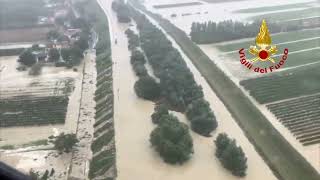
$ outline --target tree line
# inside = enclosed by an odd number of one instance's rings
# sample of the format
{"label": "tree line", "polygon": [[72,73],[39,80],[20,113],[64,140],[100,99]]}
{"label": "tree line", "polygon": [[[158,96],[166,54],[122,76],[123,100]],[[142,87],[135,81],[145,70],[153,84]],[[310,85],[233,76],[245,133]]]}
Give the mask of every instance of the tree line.
{"label": "tree line", "polygon": [[161,93],[161,90],[159,85],[155,80],[155,79],[150,76],[149,75],[147,70],[145,66],[146,60],[144,55],[142,51],[137,48],[140,47],[140,43],[139,36],[132,31],[131,29],[127,29],[125,32],[128,38],[128,48],[131,52],[130,62],[135,73],[139,78],[135,83],[134,85],[134,89],[138,97],[148,100],[155,100],[159,98]]}
{"label": "tree line", "polygon": [[[147,58],[153,69],[154,73],[160,80],[160,87],[162,96],[170,107],[178,111],[187,113],[188,120],[190,120],[192,130],[204,136],[209,136],[212,131],[216,129],[217,125],[217,122],[214,115],[207,102],[204,98],[201,86],[197,85],[191,72],[183,59],[177,50],[173,47],[171,43],[160,30],[147,20],[145,16],[137,13],[133,16],[136,21],[139,30],[141,47],[144,51]],[[197,105],[201,104],[201,106]]]}
{"label": "tree line", "polygon": [[[252,23],[245,23],[229,20],[218,22],[218,23],[210,21],[202,23],[196,22],[192,23],[190,36],[193,41],[199,44],[203,44],[214,43],[232,40],[246,38],[251,37],[255,37],[258,33],[260,28],[261,22],[259,21],[255,21]],[[280,24],[272,22],[268,22],[269,33],[274,33],[292,31],[298,30],[304,27],[297,24],[288,23],[286,24]]]}
{"label": "tree line", "polygon": [[[193,131],[202,135],[207,135],[218,126],[214,115],[210,108],[209,104],[203,97],[203,93],[201,87],[196,84],[192,74],[186,65],[178,51],[172,47],[171,43],[161,31],[157,28],[143,15],[136,11],[132,11],[133,18],[137,23],[139,31],[140,44],[148,60],[153,68],[155,74],[160,80],[161,95],[165,97],[166,101],[155,106],[153,114],[151,116],[152,122],[158,126],[150,133],[150,142],[166,163],[174,164],[178,163],[181,164],[190,159],[193,152],[193,142],[186,124],[182,123],[173,115],[169,113],[169,107],[180,107],[185,112],[187,117],[191,122],[191,127]],[[233,175],[241,177],[246,176],[247,164],[247,159],[240,146],[237,146],[235,140],[230,138],[224,133],[218,135],[214,142],[216,146],[215,156],[219,159],[222,165],[227,169],[231,171]],[[141,62],[145,61],[140,54],[138,56]]]}
{"label": "tree line", "polygon": [[119,22],[123,23],[127,23],[131,21],[130,16],[129,9],[126,5],[124,1],[125,0],[114,0],[112,3],[112,9],[117,12],[117,18]]}
{"label": "tree line", "polygon": [[[78,18],[74,20],[75,24],[72,26],[75,28],[80,28],[81,30],[78,40],[71,44],[70,47],[66,47],[59,49],[53,47],[49,48],[48,52],[43,51],[45,49],[38,46],[40,45],[35,44],[30,48],[25,49],[19,56],[18,62],[26,66],[32,66],[37,63],[37,57],[33,52],[40,51],[47,53],[49,63],[50,62],[54,62],[58,66],[64,66],[71,67],[79,64],[83,56],[84,51],[89,48],[90,32],[90,26],[88,21],[82,18]],[[60,44],[64,39],[64,35],[57,30],[52,30],[47,33],[47,41],[56,41]],[[62,59],[64,61],[59,61]]]}
{"label": "tree line", "polygon": [[166,105],[162,104],[155,107],[154,112],[151,117],[153,122],[158,126],[151,132],[150,137],[150,141],[152,145],[161,156],[165,162],[172,164],[177,164],[177,163],[181,164],[189,160],[194,151],[193,150],[193,142],[187,125],[179,121],[174,115],[170,114]]}

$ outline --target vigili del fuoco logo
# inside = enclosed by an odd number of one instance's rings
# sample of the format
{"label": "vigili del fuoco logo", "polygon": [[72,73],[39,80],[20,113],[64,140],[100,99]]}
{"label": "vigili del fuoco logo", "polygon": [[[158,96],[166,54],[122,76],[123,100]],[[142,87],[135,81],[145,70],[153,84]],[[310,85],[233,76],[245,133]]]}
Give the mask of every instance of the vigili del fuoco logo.
{"label": "vigili del fuoco logo", "polygon": [[[276,45],[272,45],[272,41],[269,32],[266,21],[264,20],[263,19],[260,29],[260,31],[257,36],[255,40],[256,45],[254,46],[250,46],[249,51],[249,53],[253,55],[255,57],[251,58],[253,59],[247,60],[245,54],[245,49],[243,48],[239,50],[241,64],[248,69],[258,73],[266,73],[273,72],[278,69],[282,67],[285,63],[287,59],[288,55],[288,50],[286,47],[284,50],[280,60],[277,60],[272,57],[278,52]],[[264,66],[262,68],[261,63],[259,63],[260,67],[254,63],[258,61],[263,62],[270,62],[272,65],[268,67]]]}

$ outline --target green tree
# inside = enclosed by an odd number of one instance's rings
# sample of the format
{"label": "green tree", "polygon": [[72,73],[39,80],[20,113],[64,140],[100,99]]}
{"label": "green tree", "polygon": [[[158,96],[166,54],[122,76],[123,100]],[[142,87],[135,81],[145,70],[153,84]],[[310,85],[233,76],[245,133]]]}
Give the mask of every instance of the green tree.
{"label": "green tree", "polygon": [[172,164],[180,163],[181,164],[188,160],[193,152],[193,144],[192,139],[189,133],[187,125],[178,121],[176,117],[172,115],[168,115],[166,119],[161,122],[158,127],[153,130],[150,136],[150,141],[152,145],[164,160],[166,162]]}
{"label": "green tree", "polygon": [[60,58],[60,54],[59,50],[58,50],[55,48],[50,48],[49,53],[48,51],[49,61],[54,62],[58,61]]}
{"label": "green tree", "polygon": [[215,152],[216,157],[220,158],[223,153],[230,143],[230,141],[231,141],[226,133],[220,133],[214,142],[215,142],[216,148],[216,154]]}
{"label": "green tree", "polygon": [[160,123],[162,117],[166,115],[169,115],[168,107],[164,104],[161,104],[159,105],[154,108],[154,112],[151,116],[152,120],[153,123],[158,124]]}
{"label": "green tree", "polygon": [[53,176],[55,172],[54,168],[52,168],[50,172],[50,176]]}
{"label": "green tree", "polygon": [[47,180],[49,176],[49,171],[47,169],[41,178],[41,180]]}
{"label": "green tree", "polygon": [[61,56],[63,60],[67,62],[71,60],[71,49],[69,48],[62,48],[61,51]]}
{"label": "green tree", "polygon": [[50,30],[47,34],[47,39],[50,40],[55,40],[59,38],[60,38],[61,35],[58,30]]}
{"label": "green tree", "polygon": [[89,48],[89,43],[88,45],[89,38],[87,34],[85,33],[81,33],[80,36],[79,40],[75,42],[74,46],[77,46],[78,47],[83,51]]}
{"label": "green tree", "polygon": [[149,100],[153,100],[157,98],[159,98],[161,92],[159,84],[151,77],[149,76],[143,76],[135,83],[134,88],[137,95],[139,97]]}
{"label": "green tree", "polygon": [[218,135],[217,139],[215,141],[216,148],[216,152],[215,154],[218,158],[224,167],[232,172],[233,175],[237,176],[242,177],[246,176],[247,164],[247,159],[241,147],[236,145],[236,141],[233,139],[231,139],[224,133]]}
{"label": "green tree", "polygon": [[75,134],[67,134],[61,133],[60,135],[54,138],[54,139],[50,141],[53,142],[55,149],[62,153],[63,152],[69,153],[71,151],[75,144],[79,142],[79,140],[77,139]]}
{"label": "green tree", "polygon": [[132,64],[138,62],[142,63],[143,64],[147,63],[146,62],[145,58],[143,54],[140,50],[135,50],[131,52],[133,53],[132,54],[130,59]]}
{"label": "green tree", "polygon": [[148,73],[146,68],[143,63],[139,62],[135,62],[133,64],[132,63],[133,69],[136,75],[140,77],[143,76],[148,76]]}
{"label": "green tree", "polygon": [[39,174],[32,169],[30,169],[29,174],[29,175],[31,179],[32,180],[39,180],[40,179]]}
{"label": "green tree", "polygon": [[36,57],[33,53],[32,55],[32,51],[28,49],[28,50],[22,52],[22,54],[20,54],[18,61],[19,62],[27,66],[31,66],[36,63]]}
{"label": "green tree", "polygon": [[195,100],[187,107],[186,113],[188,118],[191,122],[191,126],[194,131],[200,134],[205,136],[209,136],[212,131],[216,129],[217,125],[217,122],[213,113],[210,109],[209,103],[202,98]]}

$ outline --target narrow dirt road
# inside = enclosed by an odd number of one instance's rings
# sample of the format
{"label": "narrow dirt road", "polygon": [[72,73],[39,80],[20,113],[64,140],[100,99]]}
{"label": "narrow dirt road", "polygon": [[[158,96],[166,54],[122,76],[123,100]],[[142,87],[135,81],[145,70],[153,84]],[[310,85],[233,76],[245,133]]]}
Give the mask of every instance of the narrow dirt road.
{"label": "narrow dirt road", "polygon": [[94,99],[96,86],[96,79],[95,56],[95,51],[91,50],[85,57],[84,62],[85,60],[83,74],[82,89],[80,103],[80,107],[79,116],[77,122],[76,135],[79,141],[78,145],[72,153],[72,159],[71,163],[70,168],[69,178],[86,179],[85,177],[88,177],[89,166],[89,162],[91,158],[91,145],[94,129],[93,127],[95,114],[95,103]]}

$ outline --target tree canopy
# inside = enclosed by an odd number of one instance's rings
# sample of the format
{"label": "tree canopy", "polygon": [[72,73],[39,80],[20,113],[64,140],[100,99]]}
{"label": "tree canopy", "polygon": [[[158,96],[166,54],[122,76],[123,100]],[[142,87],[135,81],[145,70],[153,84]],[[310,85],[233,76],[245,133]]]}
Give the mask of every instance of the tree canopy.
{"label": "tree canopy", "polygon": [[[192,73],[181,56],[177,49],[175,49],[162,31],[152,24],[145,16],[140,14],[137,12],[131,12],[138,26],[141,46],[149,62],[153,69],[154,74],[160,79],[161,94],[170,108],[183,112],[189,111],[188,120],[190,120],[192,124],[192,129],[196,132],[202,135],[208,136],[210,132],[214,130],[217,126],[217,123],[215,117],[208,104],[203,98],[202,88],[196,83]],[[198,107],[197,103],[202,105]]]}
{"label": "tree canopy", "polygon": [[247,159],[241,147],[236,145],[236,141],[234,139],[230,139],[227,134],[223,133],[220,133],[215,141],[216,148],[216,152],[215,154],[225,168],[231,171],[233,175],[237,176],[242,177],[246,176],[247,164]]}
{"label": "tree canopy", "polygon": [[67,134],[61,133],[60,135],[54,138],[55,139],[50,142],[53,142],[55,149],[59,151],[60,152],[64,152],[69,153],[71,151],[75,144],[79,142],[79,140],[77,139],[75,134]]}
{"label": "tree canopy", "polygon": [[179,163],[181,164],[188,160],[193,152],[193,144],[192,139],[189,133],[187,125],[178,121],[176,117],[172,115],[167,115],[165,119],[159,123],[158,127],[153,130],[150,136],[150,140],[151,144],[155,147],[156,151],[158,152],[165,162],[173,164]]}
{"label": "tree canopy", "polygon": [[209,103],[202,98],[191,102],[187,108],[186,113],[187,116],[191,123],[191,128],[196,132],[205,136],[209,136],[210,132],[215,129],[216,129],[217,125],[217,122],[214,115],[210,110],[210,108]]}
{"label": "tree canopy", "polygon": [[113,1],[112,4],[112,9],[117,12],[117,18],[120,23],[129,23],[131,21],[129,8],[128,8],[123,0],[119,0],[117,1]]}
{"label": "tree canopy", "polygon": [[142,98],[149,100],[154,100],[158,98],[159,98],[161,91],[159,84],[151,77],[149,76],[143,76],[135,83],[134,88],[137,95]]}
{"label": "tree canopy", "polygon": [[157,105],[154,109],[154,112],[151,117],[152,118],[152,122],[156,124],[159,124],[162,119],[163,121],[162,117],[166,115],[169,115],[168,107],[164,104],[159,104],[161,105]]}
{"label": "tree canopy", "polygon": [[54,48],[51,48],[48,53],[49,59],[48,57],[49,61],[54,62],[58,61],[60,58],[60,51],[59,53],[58,49]]}
{"label": "tree canopy", "polygon": [[31,66],[36,63],[36,56],[33,54],[32,53],[31,49],[28,49],[24,51],[20,54],[18,61],[19,62],[27,66]]}

